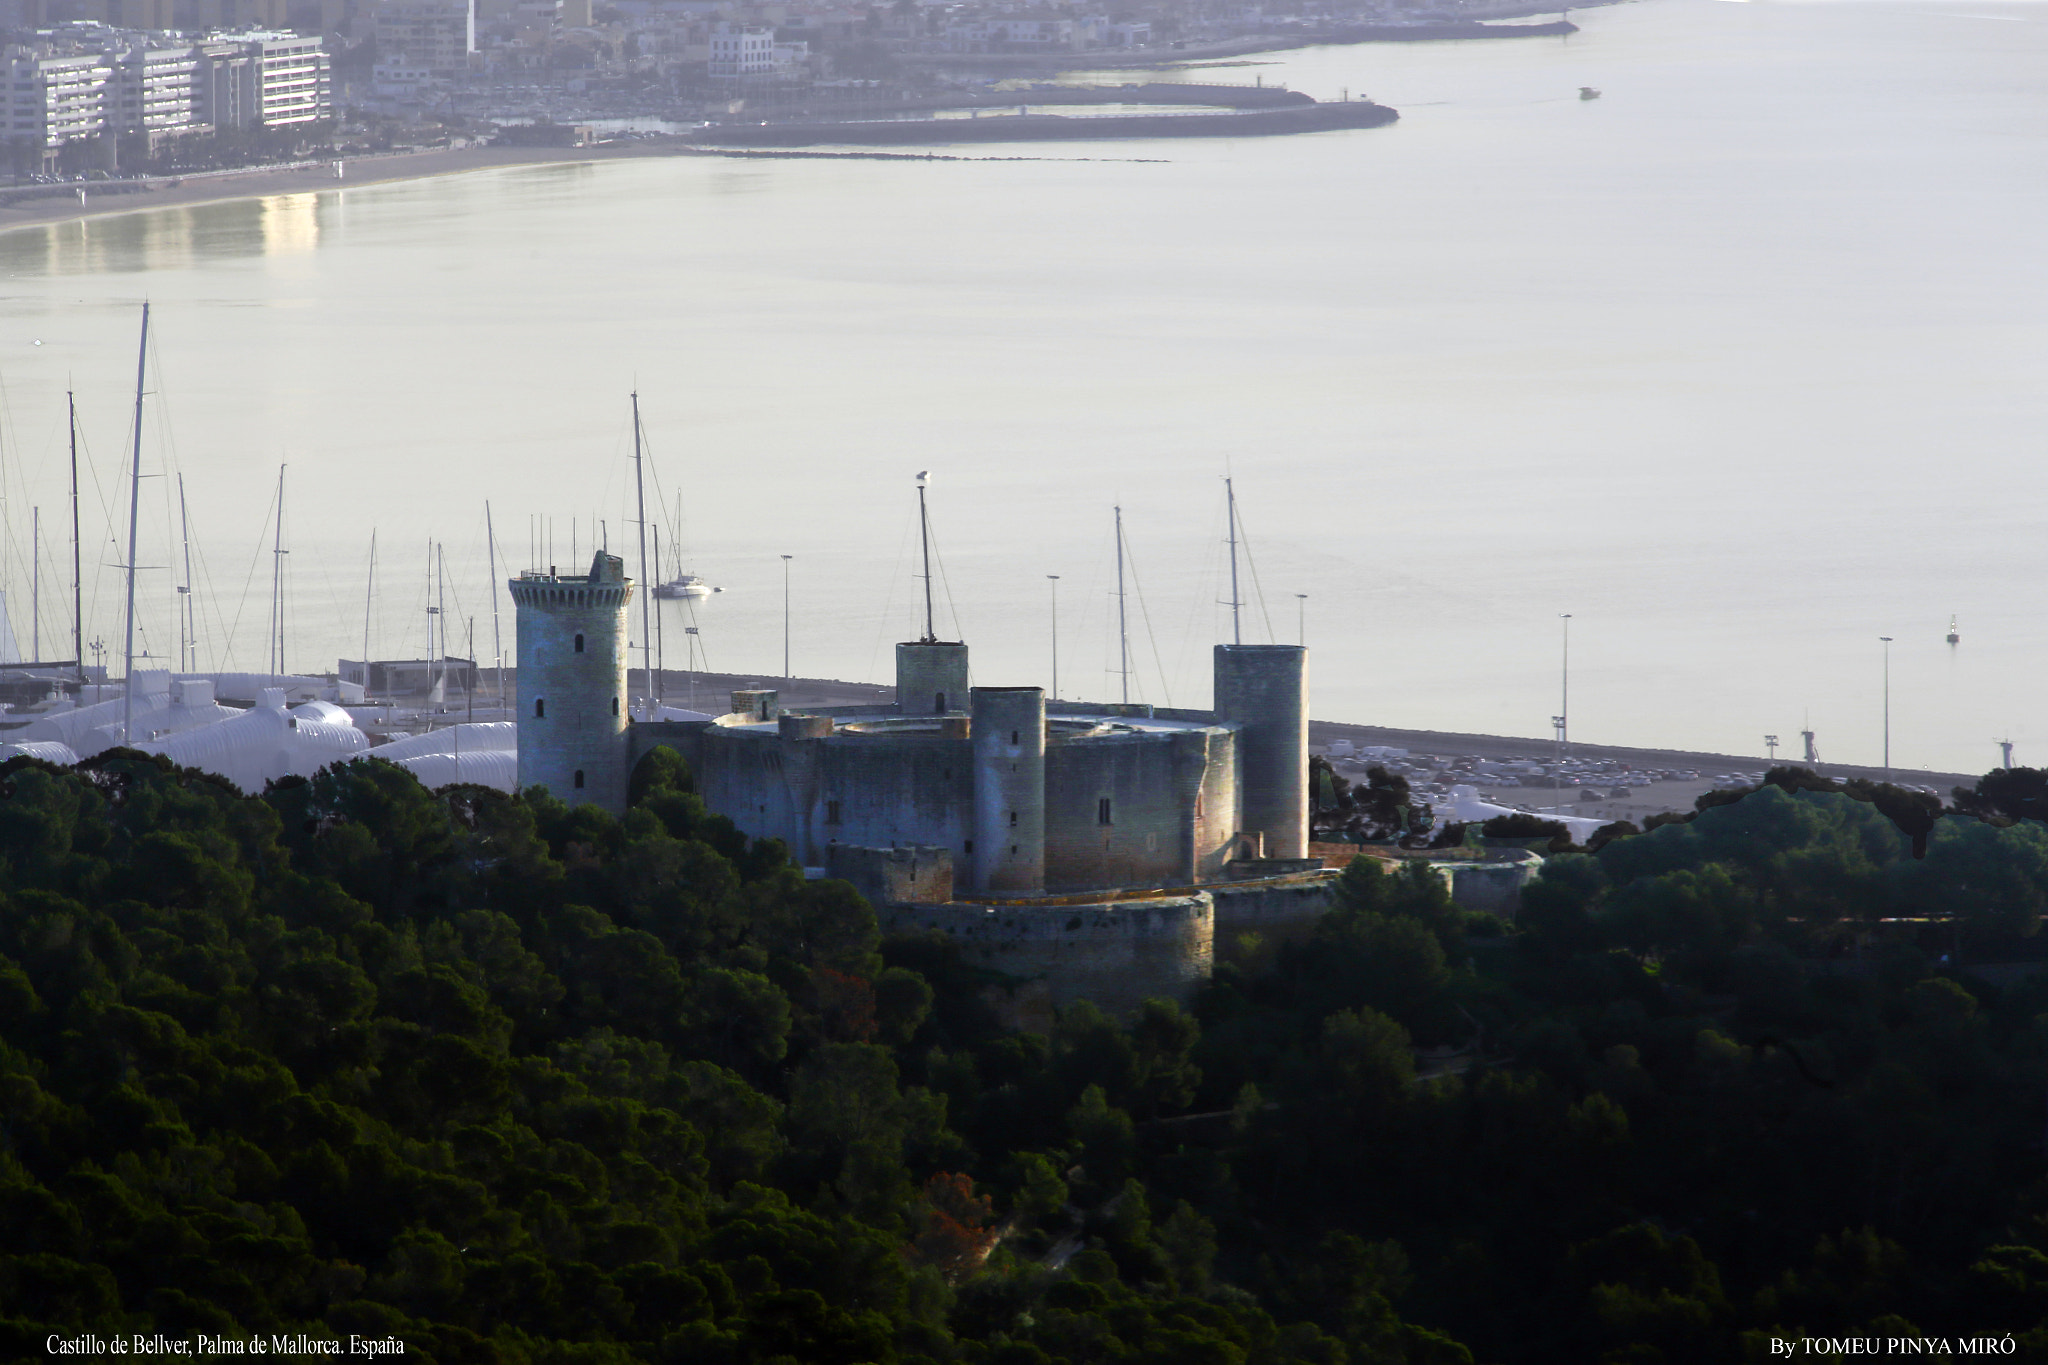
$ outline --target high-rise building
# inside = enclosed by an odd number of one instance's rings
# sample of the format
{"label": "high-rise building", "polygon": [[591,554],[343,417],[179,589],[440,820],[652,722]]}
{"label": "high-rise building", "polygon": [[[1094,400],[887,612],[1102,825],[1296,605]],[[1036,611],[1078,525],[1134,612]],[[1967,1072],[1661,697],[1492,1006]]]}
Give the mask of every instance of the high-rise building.
{"label": "high-rise building", "polygon": [[313,122],[331,115],[329,60],[320,38],[261,31],[219,36],[195,43],[166,40],[167,36],[102,29],[31,45],[13,45],[0,54],[0,141],[38,152],[46,165],[53,165],[63,146],[106,135],[145,133],[152,139],[238,127],[277,127]]}
{"label": "high-rise building", "polygon": [[67,142],[95,137],[108,130],[114,69],[106,55],[42,55],[30,48],[16,46],[5,51],[6,97],[4,120],[5,141],[53,150]]}
{"label": "high-rise building", "polygon": [[153,146],[158,138],[200,132],[212,126],[204,93],[211,66],[201,49],[192,46],[154,47],[142,43],[112,56],[114,76],[111,122],[118,131],[147,133]]}

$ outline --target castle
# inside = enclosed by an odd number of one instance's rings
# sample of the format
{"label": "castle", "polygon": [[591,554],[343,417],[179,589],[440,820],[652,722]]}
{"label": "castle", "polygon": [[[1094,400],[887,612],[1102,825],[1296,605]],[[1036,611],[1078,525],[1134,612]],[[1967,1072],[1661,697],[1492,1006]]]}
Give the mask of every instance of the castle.
{"label": "castle", "polygon": [[851,880],[873,903],[889,931],[939,930],[1014,983],[1004,1006],[1016,1023],[1041,1024],[1052,1006],[1082,997],[1119,1010],[1152,996],[1182,997],[1208,975],[1217,944],[1307,924],[1326,906],[1331,874],[1309,855],[1306,650],[1290,645],[1216,645],[1213,711],[1048,701],[1038,686],[972,686],[967,645],[928,638],[896,646],[896,702],[783,713],[773,691],[735,692],[732,711],[709,721],[633,721],[627,701],[628,608],[635,590],[618,557],[599,553],[585,576],[527,572],[509,582],[516,609],[520,702],[518,784],[623,812],[632,766],[653,747],[672,747],[688,761],[701,797],[750,836],[782,839],[807,870]]}

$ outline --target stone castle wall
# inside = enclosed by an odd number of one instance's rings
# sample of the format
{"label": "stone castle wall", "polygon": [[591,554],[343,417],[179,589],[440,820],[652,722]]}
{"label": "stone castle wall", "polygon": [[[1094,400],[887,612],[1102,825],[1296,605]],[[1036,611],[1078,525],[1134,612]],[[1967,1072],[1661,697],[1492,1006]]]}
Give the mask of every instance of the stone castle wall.
{"label": "stone castle wall", "polygon": [[1085,998],[1111,1014],[1130,1014],[1147,998],[1187,999],[1212,973],[1214,938],[1214,902],[1207,891],[1187,895],[1073,904],[993,904],[893,905],[879,910],[885,933],[943,932],[957,944],[968,961],[1013,979],[994,1001],[1010,1026],[1041,1031],[1051,1027],[1053,1010]]}

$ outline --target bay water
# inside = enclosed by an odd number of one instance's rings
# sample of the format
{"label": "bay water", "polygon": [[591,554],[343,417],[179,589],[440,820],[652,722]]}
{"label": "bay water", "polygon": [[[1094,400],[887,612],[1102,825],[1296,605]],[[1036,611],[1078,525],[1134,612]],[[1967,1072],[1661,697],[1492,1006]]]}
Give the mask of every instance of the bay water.
{"label": "bay water", "polygon": [[139,303],[154,304],[139,560],[143,646],[160,667],[177,654],[178,474],[191,512],[202,668],[265,667],[277,470],[285,464],[285,666],[326,672],[341,655],[415,658],[426,648],[430,540],[445,543],[451,651],[493,658],[491,606],[484,504],[496,523],[500,570],[587,564],[594,534],[638,568],[628,391],[640,392],[664,555],[726,589],[695,607],[664,603],[666,662],[680,668],[687,620],[711,669],[781,673],[786,605],[795,674],[888,682],[891,643],[923,631],[913,476],[931,471],[939,635],[972,643],[978,683],[1051,683],[1055,601],[1062,695],[1117,697],[1112,507],[1125,511],[1134,699],[1205,705],[1210,645],[1231,635],[1223,478],[1235,480],[1245,535],[1243,639],[1308,642],[1319,718],[1541,737],[1568,703],[1573,739],[1763,755],[1763,735],[1816,730],[1824,759],[1879,763],[1887,684],[1895,766],[1981,772],[2011,737],[2020,762],[2048,763],[2048,539],[2042,535],[2048,419],[2048,7],[1995,0],[1786,3],[1644,0],[1577,12],[1571,38],[1310,48],[1168,74],[1377,99],[1402,111],[1394,127],[1285,138],[970,146],[956,159],[669,159],[533,167],[109,217],[0,234],[0,446],[7,602],[27,649],[31,508],[42,509],[42,652],[69,654],[64,390],[75,388],[90,465],[84,504],[86,635],[119,659],[125,460]]}

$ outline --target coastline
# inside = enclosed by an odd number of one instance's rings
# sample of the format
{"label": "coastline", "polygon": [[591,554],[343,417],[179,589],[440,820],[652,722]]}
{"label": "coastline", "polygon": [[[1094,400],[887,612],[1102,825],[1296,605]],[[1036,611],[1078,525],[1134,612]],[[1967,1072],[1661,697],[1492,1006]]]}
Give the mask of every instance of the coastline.
{"label": "coastline", "polygon": [[82,205],[68,194],[55,194],[0,207],[0,236],[11,231],[169,208],[282,195],[341,190],[511,166],[533,166],[650,157],[717,154],[678,139],[658,138],[580,148],[504,147],[440,149],[341,159],[345,175],[337,180],[330,161],[293,168],[253,168],[246,172],[144,182],[147,188],[112,193],[95,191],[95,183],[85,184],[86,200]]}
{"label": "coastline", "polygon": [[[1018,158],[948,156],[931,152],[805,151],[760,134],[728,143],[665,135],[586,147],[479,147],[386,153],[328,159],[308,164],[130,182],[90,182],[57,192],[7,203],[7,187],[0,187],[0,238],[13,231],[171,208],[394,183],[510,166],[538,166],[652,157],[823,157],[933,160]],[[1051,76],[1069,70],[1198,68],[1203,63],[1322,44],[1373,41],[1351,34],[1322,33],[1302,36],[1266,34],[1175,51],[1081,63],[1034,54],[1012,58],[1022,75],[1034,67]],[[1117,140],[1123,137],[1160,135],[1148,127],[1109,132],[1063,129],[1055,117],[1034,131],[1034,137]],[[1551,5],[1507,5],[1482,17],[1485,25],[1553,12]],[[979,129],[953,140],[970,143],[1014,140]],[[898,137],[887,140],[914,144],[927,141],[924,137]],[[334,160],[343,162],[343,177],[333,175]],[[1589,5],[1614,4],[1623,0],[1585,0]],[[69,191],[83,189],[82,204]],[[1471,41],[1469,36],[1436,40]]]}
{"label": "coastline", "polygon": [[[85,205],[62,193],[0,206],[0,240],[12,232],[173,208],[256,199],[280,195],[318,193],[449,176],[502,167],[556,165],[638,158],[694,157],[730,160],[801,159],[951,161],[1022,161],[1048,158],[934,151],[847,150],[702,145],[680,136],[661,135],[630,143],[577,148],[534,147],[441,149],[344,159],[346,176],[336,180],[329,162],[293,168],[253,168],[247,172],[195,178],[93,197],[90,183]],[[1157,157],[1109,157],[1083,154],[1059,160],[1155,162]]]}

